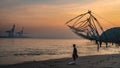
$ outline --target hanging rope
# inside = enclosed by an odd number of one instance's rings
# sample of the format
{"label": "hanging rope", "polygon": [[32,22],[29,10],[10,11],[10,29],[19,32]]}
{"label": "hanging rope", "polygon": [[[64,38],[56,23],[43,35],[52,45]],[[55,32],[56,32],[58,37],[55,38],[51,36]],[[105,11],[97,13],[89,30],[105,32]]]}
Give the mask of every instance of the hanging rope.
{"label": "hanging rope", "polygon": [[94,14],[108,23],[115,26],[119,26],[118,25],[104,18],[97,14],[92,12]]}

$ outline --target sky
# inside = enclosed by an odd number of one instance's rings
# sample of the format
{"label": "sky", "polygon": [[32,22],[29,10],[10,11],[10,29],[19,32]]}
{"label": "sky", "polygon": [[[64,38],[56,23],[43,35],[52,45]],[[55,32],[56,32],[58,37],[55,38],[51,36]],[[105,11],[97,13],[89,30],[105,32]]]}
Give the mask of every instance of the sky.
{"label": "sky", "polygon": [[16,26],[16,32],[21,30],[22,27],[24,27],[25,35],[27,36],[43,38],[77,38],[80,36],[75,35],[65,24],[68,20],[82,13],[84,13],[90,10],[102,18],[103,18],[108,21],[106,22],[101,22],[101,23],[105,29],[106,28],[119,27],[120,25],[120,0],[0,0],[0,35],[6,35],[5,31],[10,29],[14,23]]}

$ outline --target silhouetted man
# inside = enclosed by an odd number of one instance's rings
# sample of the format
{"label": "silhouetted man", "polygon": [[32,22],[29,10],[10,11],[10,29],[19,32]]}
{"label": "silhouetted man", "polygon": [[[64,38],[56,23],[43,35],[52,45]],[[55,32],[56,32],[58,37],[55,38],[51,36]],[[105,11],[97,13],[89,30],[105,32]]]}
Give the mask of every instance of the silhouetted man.
{"label": "silhouetted man", "polygon": [[78,57],[77,51],[76,44],[73,44],[73,52],[72,57],[75,64],[76,64],[76,60]]}

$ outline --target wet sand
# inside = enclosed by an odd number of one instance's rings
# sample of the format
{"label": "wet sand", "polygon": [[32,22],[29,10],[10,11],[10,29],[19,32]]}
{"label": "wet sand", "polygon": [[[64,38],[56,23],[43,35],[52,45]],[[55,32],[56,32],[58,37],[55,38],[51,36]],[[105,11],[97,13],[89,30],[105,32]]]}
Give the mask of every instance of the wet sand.
{"label": "wet sand", "polygon": [[109,55],[100,55],[86,56],[80,56],[77,62],[79,63],[75,65],[69,65],[67,64],[73,60],[70,58],[55,59],[43,61],[33,61],[20,63],[11,65],[0,65],[0,68],[120,68],[120,55],[118,54],[113,54]]}

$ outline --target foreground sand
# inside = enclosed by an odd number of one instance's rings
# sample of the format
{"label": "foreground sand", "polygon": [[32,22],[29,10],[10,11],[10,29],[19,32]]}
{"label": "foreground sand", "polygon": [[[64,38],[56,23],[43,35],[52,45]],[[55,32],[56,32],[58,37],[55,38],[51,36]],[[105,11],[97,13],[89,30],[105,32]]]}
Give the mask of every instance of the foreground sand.
{"label": "foreground sand", "polygon": [[110,55],[101,55],[87,56],[83,56],[79,57],[78,62],[78,64],[76,65],[68,65],[69,62],[73,60],[70,58],[55,59],[53,60],[39,61],[34,61],[21,63],[12,65],[0,65],[0,68],[120,68],[120,55],[118,54],[114,54]]}

